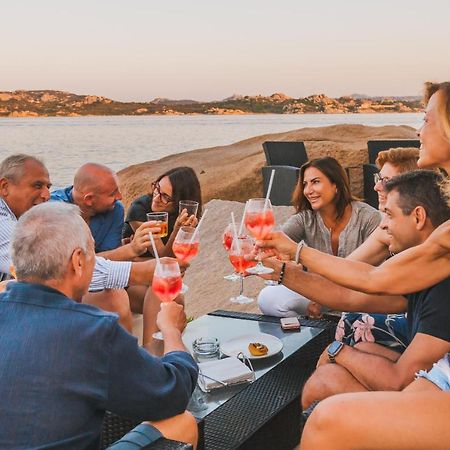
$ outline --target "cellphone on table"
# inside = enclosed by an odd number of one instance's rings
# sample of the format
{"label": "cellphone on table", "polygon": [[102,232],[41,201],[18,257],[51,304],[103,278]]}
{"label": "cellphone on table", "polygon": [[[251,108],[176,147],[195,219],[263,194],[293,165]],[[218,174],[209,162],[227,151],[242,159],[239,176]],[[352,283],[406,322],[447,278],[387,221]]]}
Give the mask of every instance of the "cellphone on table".
{"label": "cellphone on table", "polygon": [[286,318],[281,318],[280,320],[281,328],[286,331],[293,330],[300,330],[300,323],[297,317],[288,317]]}

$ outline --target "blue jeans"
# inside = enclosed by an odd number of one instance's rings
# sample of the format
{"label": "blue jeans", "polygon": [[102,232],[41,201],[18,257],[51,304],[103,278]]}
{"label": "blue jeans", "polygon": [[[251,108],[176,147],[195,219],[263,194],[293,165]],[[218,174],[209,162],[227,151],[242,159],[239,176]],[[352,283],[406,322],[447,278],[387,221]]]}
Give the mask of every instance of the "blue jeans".
{"label": "blue jeans", "polygon": [[159,430],[152,426],[148,424],[140,424],[124,436],[119,440],[112,444],[108,449],[119,450],[131,450],[140,449],[154,442],[162,436]]}
{"label": "blue jeans", "polygon": [[432,369],[429,371],[420,370],[417,374],[417,378],[424,378],[428,380],[434,384],[443,391],[450,391],[450,363],[449,365],[448,355],[443,358],[433,365]]}

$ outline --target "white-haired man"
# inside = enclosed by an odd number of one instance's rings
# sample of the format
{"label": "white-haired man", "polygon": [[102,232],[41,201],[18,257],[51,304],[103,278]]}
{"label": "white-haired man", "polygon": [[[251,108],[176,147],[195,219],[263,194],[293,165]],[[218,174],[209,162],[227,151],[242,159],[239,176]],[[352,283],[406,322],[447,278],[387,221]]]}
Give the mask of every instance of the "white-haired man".
{"label": "white-haired man", "polygon": [[108,410],[139,420],[151,420],[157,422],[145,425],[150,441],[160,437],[161,433],[178,440],[183,439],[195,444],[197,434],[195,419],[184,411],[197,379],[197,365],[184,347],[181,337],[186,321],[182,307],[173,302],[162,307],[157,320],[164,338],[164,357],[156,358],[138,345],[136,340],[119,325],[117,316],[80,302],[90,283],[95,262],[94,245],[92,237],[76,206],[49,202],[32,208],[21,216],[14,230],[11,245],[11,258],[16,272],[17,282],[8,284],[5,292],[0,295],[0,362],[2,407],[0,411],[0,448],[98,448],[104,412]]}

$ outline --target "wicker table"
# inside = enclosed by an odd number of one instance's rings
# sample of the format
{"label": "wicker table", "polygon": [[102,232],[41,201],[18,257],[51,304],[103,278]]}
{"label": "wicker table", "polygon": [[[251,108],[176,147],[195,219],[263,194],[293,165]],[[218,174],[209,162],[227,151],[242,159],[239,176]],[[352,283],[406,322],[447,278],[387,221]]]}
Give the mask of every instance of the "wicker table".
{"label": "wicker table", "polygon": [[[284,347],[281,354],[254,363],[257,380],[249,385],[235,386],[209,394],[208,410],[197,415],[198,419],[200,435],[198,448],[209,450],[290,450],[298,444],[303,426],[299,399],[303,385],[314,369],[317,360],[326,345],[333,340],[336,323],[331,321],[317,320],[301,320],[302,332],[284,333],[280,327],[278,318],[268,316],[217,310],[189,324],[183,338],[189,349],[193,339],[206,333],[218,337],[222,340],[238,330],[243,334],[257,330],[277,336],[283,341]],[[101,448],[105,448],[133,428],[138,422],[108,413],[104,423]],[[149,447],[156,450],[181,448],[183,444],[165,440],[161,440]]]}
{"label": "wicker table", "polygon": [[195,338],[208,332],[222,340],[225,332],[231,338],[239,329],[243,335],[256,331],[275,335],[283,341],[284,347],[280,355],[254,362],[257,380],[249,385],[242,385],[215,391],[207,395],[208,410],[202,413],[196,413],[199,421],[200,435],[199,448],[209,450],[256,449],[271,450],[292,449],[299,442],[303,425],[299,399],[303,385],[314,369],[317,360],[326,345],[332,341],[336,324],[331,322],[302,320],[302,331],[284,333],[280,327],[278,318],[259,315],[224,311],[215,311],[192,323],[185,333],[184,340],[187,346]]}

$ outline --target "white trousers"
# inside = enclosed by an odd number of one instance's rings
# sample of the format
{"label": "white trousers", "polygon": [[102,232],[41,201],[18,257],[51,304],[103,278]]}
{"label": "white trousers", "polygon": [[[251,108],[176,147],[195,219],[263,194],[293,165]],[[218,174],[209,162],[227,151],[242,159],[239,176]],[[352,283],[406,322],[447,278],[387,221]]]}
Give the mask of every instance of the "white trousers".
{"label": "white trousers", "polygon": [[261,290],[258,296],[258,304],[262,313],[268,315],[279,317],[295,317],[299,315],[305,315],[310,301],[305,297],[294,291],[293,291],[282,285],[276,286],[267,286]]}

